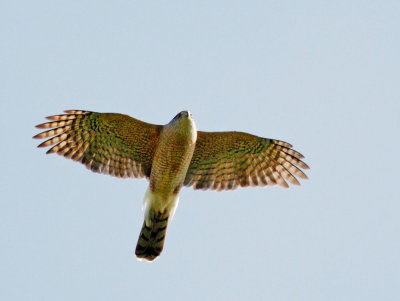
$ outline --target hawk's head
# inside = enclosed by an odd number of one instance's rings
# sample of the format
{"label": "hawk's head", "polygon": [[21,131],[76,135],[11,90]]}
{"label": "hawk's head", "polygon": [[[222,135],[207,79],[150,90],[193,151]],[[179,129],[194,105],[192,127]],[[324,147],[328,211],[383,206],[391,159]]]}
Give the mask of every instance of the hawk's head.
{"label": "hawk's head", "polygon": [[193,143],[196,141],[197,137],[197,131],[194,120],[190,111],[182,111],[176,115],[167,126],[167,127],[172,128],[182,133],[186,136],[190,136]]}
{"label": "hawk's head", "polygon": [[173,119],[174,120],[176,120],[184,118],[192,118],[192,113],[189,111],[182,111],[176,115]]}

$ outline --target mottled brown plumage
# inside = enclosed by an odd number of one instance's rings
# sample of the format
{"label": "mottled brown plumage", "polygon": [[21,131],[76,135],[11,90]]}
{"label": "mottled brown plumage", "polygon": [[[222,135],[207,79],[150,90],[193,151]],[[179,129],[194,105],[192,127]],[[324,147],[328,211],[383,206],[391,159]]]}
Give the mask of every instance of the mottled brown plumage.
{"label": "mottled brown plumage", "polygon": [[277,184],[284,187],[289,187],[288,183],[299,185],[297,178],[308,179],[302,170],[310,168],[301,160],[303,156],[292,148],[290,144],[279,140],[263,138],[240,132],[198,132],[189,111],[181,112],[165,125],[153,125],[122,114],[69,110],[66,114],[46,117],[52,121],[36,126],[41,129],[50,129],[33,137],[36,138],[50,138],[38,146],[41,147],[52,146],[46,153],[56,153],[84,164],[93,171],[120,177],[147,178],[151,182],[144,201],[145,219],[136,249],[136,256],[151,261],[159,256],[163,248],[167,226],[178,204],[178,194],[183,185],[199,189],[229,190],[239,187],[273,185]]}
{"label": "mottled brown plumage", "polygon": [[305,169],[309,168],[305,163],[300,160],[304,157],[299,153],[291,149],[292,146],[288,143],[279,140],[262,138],[242,132],[204,132],[198,131],[198,136],[195,149],[194,154],[185,179],[184,185],[191,186],[195,189],[206,189],[223,190],[234,189],[238,187],[274,185],[277,184],[287,188],[288,186],[287,181],[295,185],[300,185],[296,177],[307,179],[307,177],[298,167]]}

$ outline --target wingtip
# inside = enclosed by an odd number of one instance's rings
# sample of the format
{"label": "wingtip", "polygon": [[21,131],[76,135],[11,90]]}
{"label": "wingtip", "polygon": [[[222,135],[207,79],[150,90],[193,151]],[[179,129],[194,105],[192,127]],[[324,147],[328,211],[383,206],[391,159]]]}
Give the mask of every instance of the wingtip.
{"label": "wingtip", "polygon": [[49,145],[48,142],[49,141],[45,141],[41,143],[36,147],[41,148],[45,147]]}
{"label": "wingtip", "polygon": [[47,122],[46,123],[42,123],[34,126],[36,127],[34,128],[43,129],[51,127],[49,125],[52,123]]}
{"label": "wingtip", "polygon": [[289,189],[290,185],[289,187],[289,184],[285,181],[280,184],[279,185],[284,188],[287,189]]}
{"label": "wingtip", "polygon": [[46,155],[51,154],[57,152],[53,149],[55,148],[50,148],[50,149],[46,151]]}
{"label": "wingtip", "polygon": [[81,110],[65,110],[62,112],[69,114],[79,114],[81,115],[87,113],[87,111]]}

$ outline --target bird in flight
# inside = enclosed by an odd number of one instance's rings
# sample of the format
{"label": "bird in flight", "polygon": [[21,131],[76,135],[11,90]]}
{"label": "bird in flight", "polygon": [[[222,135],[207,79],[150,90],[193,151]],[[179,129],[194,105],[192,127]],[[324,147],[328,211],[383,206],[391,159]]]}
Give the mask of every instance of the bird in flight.
{"label": "bird in flight", "polygon": [[240,187],[274,185],[289,187],[287,182],[296,185],[301,185],[296,178],[307,179],[306,174],[300,169],[310,169],[302,160],[303,156],[288,143],[280,140],[264,138],[241,132],[205,132],[197,130],[190,111],[183,111],[178,114],[166,125],[158,125],[147,123],[123,114],[111,113],[101,113],[78,110],[68,110],[63,114],[46,117],[50,122],[37,125],[38,129],[48,129],[32,138],[50,138],[37,147],[51,147],[46,153],[55,153],[82,163],[92,171],[123,178],[147,178],[150,183],[144,198],[144,207],[145,214],[143,226],[137,244],[135,253],[138,258],[152,261],[160,255],[163,249],[167,226],[174,213],[178,203],[180,189],[185,185],[195,189],[230,190]]}

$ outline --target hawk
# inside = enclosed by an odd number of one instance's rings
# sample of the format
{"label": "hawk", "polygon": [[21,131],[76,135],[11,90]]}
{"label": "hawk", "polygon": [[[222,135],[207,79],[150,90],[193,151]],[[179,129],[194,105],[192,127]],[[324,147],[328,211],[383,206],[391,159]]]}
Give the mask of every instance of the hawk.
{"label": "hawk", "polygon": [[230,190],[240,187],[274,185],[289,187],[287,182],[296,185],[300,184],[297,178],[307,179],[306,174],[301,170],[310,168],[300,159],[304,158],[300,153],[292,149],[292,145],[280,140],[264,138],[241,132],[207,132],[197,131],[192,115],[189,111],[183,111],[178,114],[166,125],[158,125],[147,123],[123,114],[111,113],[101,113],[78,110],[68,110],[63,114],[46,117],[50,122],[37,125],[38,129],[48,129],[32,138],[51,138],[41,143],[38,147],[52,146],[46,153],[55,153],[82,163],[92,171],[123,178],[147,178],[150,183],[144,198],[144,221],[135,252],[137,258],[152,261],[162,253],[168,223],[172,218],[178,203],[180,189],[185,185],[195,189]]}

